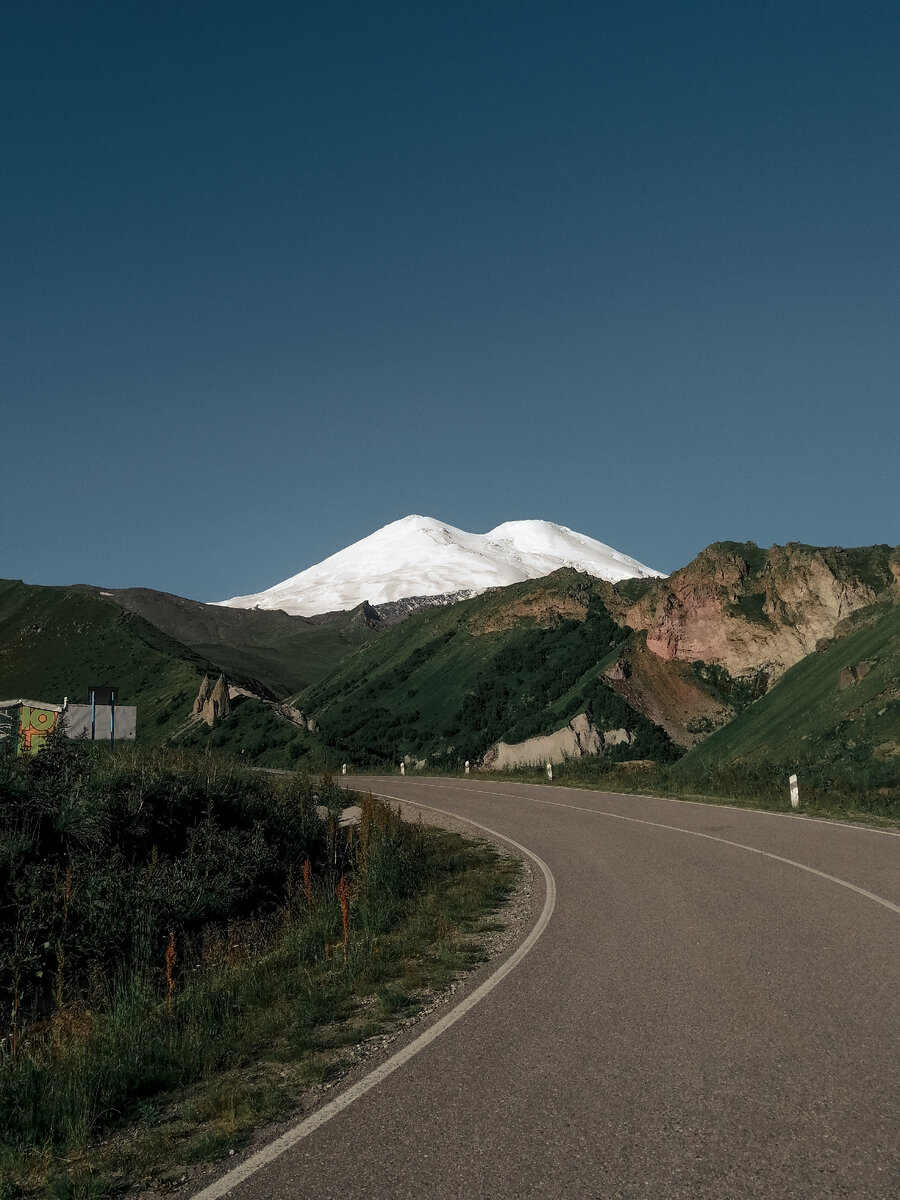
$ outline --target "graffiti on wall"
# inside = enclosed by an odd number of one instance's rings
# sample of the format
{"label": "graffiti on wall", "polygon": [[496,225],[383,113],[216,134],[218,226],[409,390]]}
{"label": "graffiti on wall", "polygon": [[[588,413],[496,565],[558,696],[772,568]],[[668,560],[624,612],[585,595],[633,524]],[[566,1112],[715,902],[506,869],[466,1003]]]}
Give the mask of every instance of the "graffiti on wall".
{"label": "graffiti on wall", "polygon": [[59,713],[53,710],[33,707],[23,705],[20,709],[18,753],[24,755],[30,755],[36,753],[40,746],[42,739],[55,729],[59,718]]}

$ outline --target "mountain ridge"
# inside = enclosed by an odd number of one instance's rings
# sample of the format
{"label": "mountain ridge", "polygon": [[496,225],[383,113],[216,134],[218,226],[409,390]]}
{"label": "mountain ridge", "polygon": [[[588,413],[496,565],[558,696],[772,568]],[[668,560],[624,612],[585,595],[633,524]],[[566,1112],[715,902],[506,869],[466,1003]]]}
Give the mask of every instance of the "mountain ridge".
{"label": "mountain ridge", "polygon": [[[139,739],[221,748],[266,766],[349,762],[386,765],[405,757],[440,769],[482,759],[500,741],[510,749],[585,725],[598,766],[630,759],[668,763],[684,755],[685,771],[762,771],[782,775],[802,764],[805,779],[853,779],[855,788],[892,787],[900,755],[900,546],[816,547],[795,543],[763,549],[752,543],[719,542],[668,577],[631,577],[614,584],[570,568],[471,596],[417,597],[310,618],[208,605],[145,589],[48,588],[0,582],[0,693],[57,700],[100,678],[120,685],[123,701],[139,705]],[[232,714],[212,727],[183,728],[201,676],[222,671],[242,696]]]}

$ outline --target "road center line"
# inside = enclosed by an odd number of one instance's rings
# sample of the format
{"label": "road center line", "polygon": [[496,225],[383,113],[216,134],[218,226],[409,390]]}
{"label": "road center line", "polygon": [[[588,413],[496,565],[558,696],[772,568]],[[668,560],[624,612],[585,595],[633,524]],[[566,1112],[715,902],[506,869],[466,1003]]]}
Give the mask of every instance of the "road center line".
{"label": "road center line", "polygon": [[538,920],[524,941],[509,958],[476,989],[414,1040],[327,1104],[262,1148],[214,1182],[195,1194],[191,1200],[213,1200],[226,1195],[243,1182],[345,1109],[424,1049],[471,1010],[516,968],[534,946],[548,925],[555,907],[556,893],[555,879],[549,867],[538,855],[514,840],[480,823],[436,807],[394,796],[384,798],[414,805],[464,822],[510,845],[534,862],[541,870],[545,884],[545,901]]}
{"label": "road center line", "polygon": [[485,789],[460,787],[452,784],[433,784],[416,780],[417,786],[459,791],[471,795],[488,795],[577,811],[689,835],[747,851],[793,867],[848,889],[900,915],[900,906],[885,898],[860,887],[850,882],[789,858],[751,846],[709,834],[663,823],[592,808],[507,792],[496,792]]}

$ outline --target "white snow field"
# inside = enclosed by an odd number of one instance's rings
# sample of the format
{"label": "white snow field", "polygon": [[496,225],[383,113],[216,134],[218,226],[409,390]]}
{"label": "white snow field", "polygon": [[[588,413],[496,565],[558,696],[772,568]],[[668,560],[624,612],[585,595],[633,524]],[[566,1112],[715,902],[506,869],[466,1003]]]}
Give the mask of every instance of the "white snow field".
{"label": "white snow field", "polygon": [[391,523],[319,563],[262,592],[218,602],[225,607],[279,609],[293,615],[312,616],[332,611],[352,609],[364,601],[376,605],[412,597],[464,592],[474,595],[485,589],[542,577],[564,566],[613,582],[632,577],[658,577],[662,574],[596,540],[556,524],[539,520],[509,521],[484,534],[471,534],[428,517],[412,515]]}

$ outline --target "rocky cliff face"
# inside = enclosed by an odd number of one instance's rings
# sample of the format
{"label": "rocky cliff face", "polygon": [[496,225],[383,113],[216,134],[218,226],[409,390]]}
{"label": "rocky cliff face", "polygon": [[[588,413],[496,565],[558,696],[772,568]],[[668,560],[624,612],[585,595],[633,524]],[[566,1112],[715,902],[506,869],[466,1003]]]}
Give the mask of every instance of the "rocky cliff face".
{"label": "rocky cliff face", "polygon": [[794,544],[762,551],[753,544],[717,543],[701,553],[691,564],[664,580],[655,581],[638,601],[620,608],[620,617],[635,630],[646,630],[646,648],[662,660],[688,662],[701,661],[723,665],[733,677],[766,672],[770,683],[815,648],[818,641],[833,637],[840,622],[887,591],[896,589],[898,551],[885,546],[868,548],[864,551],[822,549]]}
{"label": "rocky cliff face", "polygon": [[462,590],[431,596],[412,596],[396,601],[379,603],[376,607],[365,605],[369,612],[374,614],[375,619],[386,627],[399,623],[408,616],[422,609],[453,604],[466,599],[476,593],[471,590]]}
{"label": "rocky cliff face", "polygon": [[622,650],[617,660],[602,673],[607,684],[633,708],[661,727],[677,745],[688,748],[702,740],[708,733],[726,723],[735,714],[732,706],[715,695],[693,673],[688,663],[662,658],[648,649],[642,636],[636,635]]}

